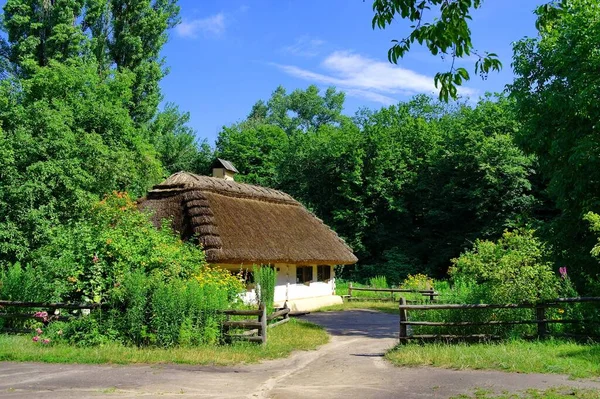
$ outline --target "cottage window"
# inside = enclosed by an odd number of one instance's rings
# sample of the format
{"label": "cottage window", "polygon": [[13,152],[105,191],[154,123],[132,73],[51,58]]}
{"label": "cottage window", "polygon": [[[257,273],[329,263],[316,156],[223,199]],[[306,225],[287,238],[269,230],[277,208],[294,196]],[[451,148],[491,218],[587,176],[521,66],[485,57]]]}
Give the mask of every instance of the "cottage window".
{"label": "cottage window", "polygon": [[299,283],[304,283],[312,281],[313,275],[313,267],[311,266],[297,266],[296,271],[296,282]]}
{"label": "cottage window", "polygon": [[329,265],[318,265],[317,268],[317,281],[326,281],[330,279],[331,277],[331,266]]}

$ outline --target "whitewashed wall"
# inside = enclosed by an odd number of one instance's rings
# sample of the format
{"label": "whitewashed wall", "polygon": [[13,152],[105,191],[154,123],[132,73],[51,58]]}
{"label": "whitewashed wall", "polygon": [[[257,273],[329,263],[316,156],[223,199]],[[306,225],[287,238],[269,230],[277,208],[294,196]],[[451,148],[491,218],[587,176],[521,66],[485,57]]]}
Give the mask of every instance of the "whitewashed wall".
{"label": "whitewashed wall", "polygon": [[[309,283],[296,283],[296,265],[276,264],[277,272],[277,280],[275,290],[275,302],[282,303],[286,301],[309,298],[327,296],[333,295],[335,290],[335,281],[334,268],[331,266],[331,279],[325,282],[317,282],[317,267],[313,264],[313,280]],[[242,294],[242,298],[245,303],[256,303],[256,291],[253,289]],[[228,265],[219,265],[233,271],[240,270],[240,266]]]}

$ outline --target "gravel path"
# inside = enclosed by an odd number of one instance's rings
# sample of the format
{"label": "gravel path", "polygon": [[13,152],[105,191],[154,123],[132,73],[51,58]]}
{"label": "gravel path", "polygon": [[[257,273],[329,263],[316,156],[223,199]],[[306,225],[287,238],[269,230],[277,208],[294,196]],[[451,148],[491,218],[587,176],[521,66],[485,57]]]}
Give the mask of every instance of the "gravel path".
{"label": "gravel path", "polygon": [[396,315],[357,310],[353,311],[310,314],[302,318],[323,325],[332,335],[331,342],[315,351],[296,353],[289,358],[236,367],[219,367],[166,365],[156,366],[122,366],[68,365],[0,362],[0,397],[19,398],[149,397],[248,398],[427,398],[446,398],[463,393],[472,393],[475,388],[488,388],[498,390],[518,390],[566,385],[600,389],[600,381],[572,381],[562,375],[521,374],[486,371],[456,371],[433,368],[401,368],[392,366],[383,359],[383,354],[396,343],[398,320]]}

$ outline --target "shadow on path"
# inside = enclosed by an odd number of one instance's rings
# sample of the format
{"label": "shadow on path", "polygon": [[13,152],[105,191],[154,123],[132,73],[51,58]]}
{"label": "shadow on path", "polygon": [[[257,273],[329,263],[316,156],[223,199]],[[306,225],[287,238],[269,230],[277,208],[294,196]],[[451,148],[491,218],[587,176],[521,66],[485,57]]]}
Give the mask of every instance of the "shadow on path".
{"label": "shadow on path", "polygon": [[301,319],[323,326],[330,334],[337,336],[362,336],[372,338],[394,338],[398,337],[399,325],[399,316],[397,315],[366,310],[350,310],[352,311],[334,312],[325,312],[313,313],[301,316]]}

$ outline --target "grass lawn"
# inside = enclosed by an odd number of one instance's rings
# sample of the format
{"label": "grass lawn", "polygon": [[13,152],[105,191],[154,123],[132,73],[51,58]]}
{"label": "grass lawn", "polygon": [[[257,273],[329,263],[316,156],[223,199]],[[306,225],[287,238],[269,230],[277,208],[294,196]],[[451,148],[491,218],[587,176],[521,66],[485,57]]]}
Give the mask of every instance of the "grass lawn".
{"label": "grass lawn", "polygon": [[364,300],[366,301],[346,301],[342,304],[329,306],[318,309],[316,312],[339,311],[361,309],[366,309],[379,311],[387,313],[398,313],[398,302],[372,301]]}
{"label": "grass lawn", "polygon": [[254,363],[262,360],[286,357],[294,350],[312,350],[323,344],[327,343],[329,339],[327,333],[319,326],[309,323],[293,319],[288,323],[268,330],[268,342],[266,346],[249,343],[237,343],[233,345],[165,349],[128,347],[116,343],[92,347],[80,347],[61,344],[46,346],[33,342],[30,336],[22,336],[0,335],[0,361],[34,361],[54,363],[102,363],[125,364],[146,363],[144,364],[171,363],[202,365],[231,365],[243,363]]}
{"label": "grass lawn", "polygon": [[398,346],[386,354],[387,359],[397,366],[419,366],[423,365],[456,369],[492,369],[510,372],[533,373],[555,373],[569,375],[574,378],[600,377],[600,345],[590,345],[558,340],[534,341],[513,340],[499,343],[475,344],[460,343],[456,344],[433,343],[429,344],[407,344]]}
{"label": "grass lawn", "polygon": [[577,389],[566,387],[558,387],[542,391],[534,389],[531,389],[521,393],[506,393],[498,395],[486,390],[478,390],[472,395],[460,395],[451,399],[600,399],[600,391],[587,389]]}

